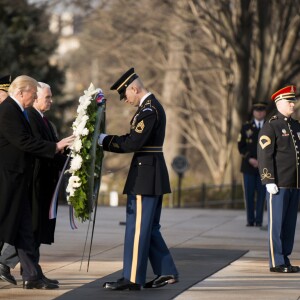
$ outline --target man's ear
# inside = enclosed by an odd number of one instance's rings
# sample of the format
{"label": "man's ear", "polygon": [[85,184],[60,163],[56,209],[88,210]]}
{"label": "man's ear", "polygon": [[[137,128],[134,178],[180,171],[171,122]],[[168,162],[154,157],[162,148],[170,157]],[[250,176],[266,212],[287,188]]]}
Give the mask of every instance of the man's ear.
{"label": "man's ear", "polygon": [[132,89],[135,94],[138,94],[139,93],[139,89],[135,84],[134,86],[133,84]]}

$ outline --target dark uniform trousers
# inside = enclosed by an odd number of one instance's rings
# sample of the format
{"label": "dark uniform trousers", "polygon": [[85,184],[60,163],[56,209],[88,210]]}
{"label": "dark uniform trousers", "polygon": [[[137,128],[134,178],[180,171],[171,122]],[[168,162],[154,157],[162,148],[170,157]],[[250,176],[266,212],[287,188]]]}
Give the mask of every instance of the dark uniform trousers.
{"label": "dark uniform trousers", "polygon": [[144,284],[146,280],[146,274],[148,259],[149,258],[154,274],[159,275],[177,275],[178,273],[169,250],[160,232],[160,220],[162,205],[162,200],[163,196],[153,196],[131,195],[127,195],[126,228],[125,236],[123,276],[132,282],[140,284]]}
{"label": "dark uniform trousers", "polygon": [[[264,185],[262,185],[260,176],[258,172],[255,174],[243,173],[243,180],[245,197],[245,201],[247,216],[247,221],[249,225],[254,223],[259,224],[263,224],[263,217],[265,201],[266,193],[266,189]],[[254,209],[255,199],[255,190],[256,192],[256,206]],[[255,215],[254,213],[255,210]]]}
{"label": "dark uniform trousers", "polygon": [[124,247],[123,268],[123,277],[131,282],[143,285],[146,280],[146,271],[149,258],[153,271],[157,275],[179,275],[171,255],[160,232],[160,220],[163,195],[171,192],[168,173],[163,154],[163,145],[165,133],[166,119],[165,113],[163,108],[153,94],[148,94],[130,122],[130,133],[121,136],[113,135],[109,135],[104,138],[102,145],[105,151],[120,153],[134,153],[125,185],[123,193],[127,195],[126,226]]}
{"label": "dark uniform trousers", "polygon": [[270,267],[278,266],[283,264],[290,265],[290,262],[288,257],[292,252],[294,241],[298,207],[300,190],[295,188],[279,188],[279,192],[276,194],[271,194],[267,193],[268,216],[269,220],[269,263]]}
{"label": "dark uniform trousers", "polygon": [[270,268],[284,264],[290,265],[288,257],[291,253],[293,248],[294,239],[297,216],[300,186],[300,156],[299,152],[300,146],[300,124],[297,120],[284,116],[278,111],[264,126],[260,132],[258,149],[259,167],[261,178],[263,184],[276,184],[279,188],[279,192],[274,195],[267,194],[267,200],[269,220],[269,258]]}

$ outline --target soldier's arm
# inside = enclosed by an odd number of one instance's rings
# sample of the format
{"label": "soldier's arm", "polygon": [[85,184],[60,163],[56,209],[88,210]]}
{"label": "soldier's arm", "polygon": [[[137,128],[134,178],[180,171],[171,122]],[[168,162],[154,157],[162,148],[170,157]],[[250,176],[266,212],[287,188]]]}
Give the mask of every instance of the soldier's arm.
{"label": "soldier's arm", "polygon": [[238,148],[239,152],[242,156],[243,158],[248,159],[250,158],[249,151],[247,145],[246,138],[246,127],[247,126],[243,125],[240,132],[238,139]]}
{"label": "soldier's arm", "polygon": [[129,132],[131,133],[124,135],[120,136],[114,135],[109,135],[104,138],[103,143],[103,149],[107,151],[119,153],[127,153],[134,152],[138,150],[143,147],[143,146],[149,138],[155,125],[156,121],[156,112],[147,112],[140,115],[140,118],[138,119],[136,127]]}
{"label": "soldier's arm", "polygon": [[272,183],[276,183],[275,173],[274,166],[274,154],[276,138],[275,130],[270,123],[270,121],[264,125],[260,132],[257,149],[258,157],[258,162],[261,179],[262,183],[265,184]]}

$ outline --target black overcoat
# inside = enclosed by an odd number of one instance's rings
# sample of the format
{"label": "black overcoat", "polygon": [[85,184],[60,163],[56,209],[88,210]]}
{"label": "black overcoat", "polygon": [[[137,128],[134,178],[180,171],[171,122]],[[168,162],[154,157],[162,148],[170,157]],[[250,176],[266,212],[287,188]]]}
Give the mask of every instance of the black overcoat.
{"label": "black overcoat", "polygon": [[[56,218],[52,219],[49,219],[49,213],[52,197],[59,177],[59,173],[63,166],[67,156],[57,153],[53,159],[39,157],[35,159],[33,179],[32,204],[33,232],[38,243],[50,244],[54,242],[54,234],[56,222]],[[31,107],[27,109],[27,110],[33,135],[36,137],[47,141],[58,142],[56,135],[51,123],[45,118],[43,119],[40,113],[35,108]],[[56,206],[54,210],[58,210]]]}
{"label": "black overcoat", "polygon": [[15,244],[20,224],[20,216],[22,213],[22,201],[29,201],[33,167],[34,161],[34,155],[53,158],[56,151],[56,143],[41,140],[33,137],[30,126],[23,114],[21,109],[18,105],[12,98],[8,97],[0,106],[0,198],[0,240],[13,245]]}
{"label": "black overcoat", "polygon": [[168,173],[162,149],[165,137],[166,117],[164,110],[162,106],[152,93],[143,102],[131,120],[131,127],[129,133],[121,136],[111,135],[106,136],[103,141],[103,150],[120,153],[125,153],[134,152],[131,164],[124,189],[124,194],[141,195],[162,195],[171,192]]}

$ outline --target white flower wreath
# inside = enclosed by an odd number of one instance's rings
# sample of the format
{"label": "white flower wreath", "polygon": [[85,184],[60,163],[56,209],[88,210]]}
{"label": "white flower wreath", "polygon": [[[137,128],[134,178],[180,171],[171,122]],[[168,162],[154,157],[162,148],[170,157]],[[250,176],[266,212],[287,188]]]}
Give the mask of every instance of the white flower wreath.
{"label": "white flower wreath", "polygon": [[97,108],[96,99],[99,94],[103,96],[103,91],[99,88],[95,89],[92,82],[89,87],[79,99],[79,105],[77,109],[77,116],[72,125],[73,133],[75,137],[74,142],[70,148],[71,150],[71,156],[72,160],[70,164],[70,168],[65,172],[71,173],[66,190],[68,204],[74,206],[75,216],[83,221],[87,220],[89,217],[87,198],[87,192],[88,170],[91,159],[89,152],[92,145],[92,141],[96,117],[97,117]]}

